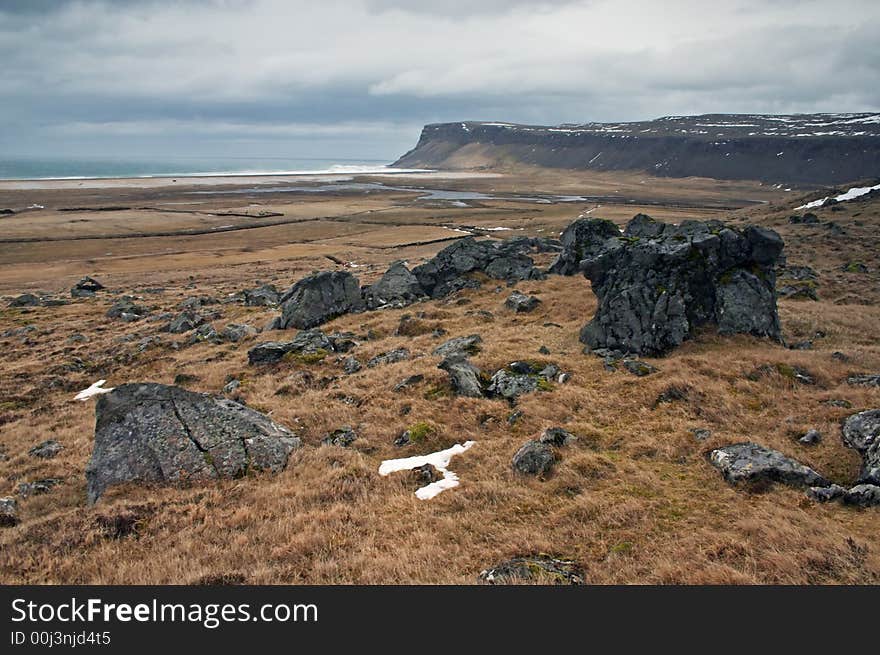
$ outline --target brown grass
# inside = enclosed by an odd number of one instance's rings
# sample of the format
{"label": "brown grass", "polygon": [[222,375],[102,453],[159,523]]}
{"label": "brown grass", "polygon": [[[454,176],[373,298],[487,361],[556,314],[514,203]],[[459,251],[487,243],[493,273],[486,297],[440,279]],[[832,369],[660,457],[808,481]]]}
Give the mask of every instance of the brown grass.
{"label": "brown grass", "polygon": [[[644,378],[604,370],[600,359],[583,355],[576,334],[596,308],[587,280],[577,277],[519,283],[519,290],[538,294],[544,302],[531,314],[515,315],[502,307],[508,291],[490,283],[446,300],[339,318],[323,328],[376,334],[353,351],[362,362],[379,353],[405,345],[413,359],[345,376],[334,355],[312,364],[292,361],[261,369],[247,365],[249,343],[169,348],[183,338],[161,334],[164,344],[137,353],[138,339],[155,334],[159,323],[118,323],[103,318],[113,296],[30,310],[0,308],[0,331],[32,324],[39,328],[26,336],[0,338],[0,442],[7,459],[0,461],[0,495],[13,493],[18,482],[47,477],[65,478],[51,493],[20,500],[21,525],[0,530],[0,583],[194,583],[213,580],[272,583],[476,583],[479,571],[512,556],[546,553],[575,560],[591,583],[696,583],[875,584],[880,581],[880,549],[876,546],[877,511],[811,503],[801,491],[779,487],[754,495],[729,487],[705,459],[711,448],[748,439],[790,454],[841,484],[854,480],[859,459],[839,441],[839,421],[852,412],[880,406],[880,390],[845,385],[848,373],[880,371],[878,274],[837,274],[841,260],[876,252],[878,205],[822,215],[846,226],[848,237],[818,238],[788,226],[785,206],[730,214],[778,227],[786,237],[789,262],[810,264],[820,272],[820,302],[780,301],[785,337],[794,341],[824,332],[811,351],[792,351],[763,340],[702,334],[665,358],[650,360],[660,371]],[[72,394],[104,376],[112,386],[128,381],[172,382],[178,374],[194,376],[187,388],[218,393],[230,377],[242,379],[241,399],[300,433],[306,444],[283,473],[186,488],[116,487],[94,507],[86,505],[84,470],[92,447],[94,404],[73,402]],[[552,361],[573,374],[570,382],[521,398],[522,418],[511,427],[506,420],[513,408],[500,401],[451,397],[440,392],[447,381],[431,351],[441,341],[429,333],[395,336],[402,315],[425,313],[417,320],[455,336],[482,333],[484,349],[472,359],[487,372],[524,357]],[[222,253],[211,266],[178,243],[183,252],[179,265],[151,272],[118,270],[108,278],[115,292],[165,285],[165,293],[144,296],[144,303],[169,312],[188,295],[220,296],[266,281],[285,287],[309,269],[333,267],[318,255],[240,260]],[[382,459],[425,453],[470,439],[478,443],[452,463],[463,484],[425,503],[414,498],[414,482],[403,473],[382,478],[376,473]],[[555,471],[544,480],[515,476],[509,461],[519,446],[549,426],[563,426],[579,439],[562,449]],[[363,248],[361,276],[372,280],[390,260],[405,256],[414,262],[437,251],[443,243],[397,251]],[[815,375],[819,384],[805,387],[778,373],[751,380],[747,376],[763,364],[801,365]],[[215,326],[238,321],[264,326],[273,312],[226,303]],[[391,444],[401,431],[420,420],[437,428],[422,442],[399,450]],[[325,434],[343,425],[353,425],[361,438],[349,449],[319,445]],[[40,460],[26,455],[30,447],[52,437],[65,446],[56,459]],[[797,444],[796,434],[814,426],[826,437],[814,448]],[[656,404],[656,398],[671,386],[689,390],[686,399]],[[426,380],[401,392],[391,391],[398,381],[422,373]],[[832,398],[848,399],[853,409],[836,408],[820,402]],[[872,304],[835,304],[852,292]],[[713,434],[699,443],[688,430],[703,427]],[[830,357],[838,349],[853,358],[846,364]],[[40,271],[32,277],[58,290],[68,279],[50,285]],[[88,343],[67,343],[73,332],[88,336]],[[526,235],[548,224],[536,219]]]}

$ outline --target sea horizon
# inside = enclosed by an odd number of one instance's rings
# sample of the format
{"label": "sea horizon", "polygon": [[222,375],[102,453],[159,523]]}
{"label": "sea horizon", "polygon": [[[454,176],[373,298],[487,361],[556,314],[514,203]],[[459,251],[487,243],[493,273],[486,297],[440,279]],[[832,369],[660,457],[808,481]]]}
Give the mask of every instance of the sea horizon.
{"label": "sea horizon", "polygon": [[89,179],[193,177],[338,174],[360,174],[380,172],[390,167],[391,162],[383,159],[363,158],[251,157],[176,156],[128,158],[118,156],[78,157],[9,156],[0,158],[0,180],[18,181],[25,180],[66,180]]}

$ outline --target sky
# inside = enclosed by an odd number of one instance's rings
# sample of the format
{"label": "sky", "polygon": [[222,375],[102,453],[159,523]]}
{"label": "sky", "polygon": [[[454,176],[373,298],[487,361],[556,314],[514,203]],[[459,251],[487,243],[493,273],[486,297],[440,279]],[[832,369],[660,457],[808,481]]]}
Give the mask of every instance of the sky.
{"label": "sky", "polygon": [[639,120],[682,114],[880,111],[880,3],[875,0],[737,0],[712,2],[685,0],[412,0],[0,0],[0,155],[156,157],[161,155],[343,158],[392,160],[415,145],[424,123],[477,120],[546,124]]}

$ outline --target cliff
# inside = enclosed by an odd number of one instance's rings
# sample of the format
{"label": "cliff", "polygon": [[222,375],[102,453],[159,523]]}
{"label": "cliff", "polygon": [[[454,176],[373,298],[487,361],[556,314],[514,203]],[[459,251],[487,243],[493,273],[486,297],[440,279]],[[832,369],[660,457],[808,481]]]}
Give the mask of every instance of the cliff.
{"label": "cliff", "polygon": [[755,179],[770,183],[814,185],[831,185],[878,175],[880,171],[880,114],[729,115],[672,116],[644,122],[567,124],[551,127],[495,122],[438,123],[425,126],[416,147],[401,157],[393,166],[433,168],[490,168],[516,164],[579,170],[642,170],[658,176],[680,177],[697,176],[721,179]]}

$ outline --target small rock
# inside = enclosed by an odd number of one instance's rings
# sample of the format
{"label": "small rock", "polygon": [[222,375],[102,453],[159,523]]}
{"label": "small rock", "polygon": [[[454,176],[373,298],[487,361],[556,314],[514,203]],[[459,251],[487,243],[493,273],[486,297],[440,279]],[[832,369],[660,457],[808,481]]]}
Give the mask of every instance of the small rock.
{"label": "small rock", "polygon": [[523,417],[524,413],[522,410],[517,409],[509,414],[506,420],[507,420],[508,425],[513,426]]}
{"label": "small rock", "polygon": [[448,373],[453,390],[457,395],[476,398],[483,397],[484,392],[480,377],[482,371],[467,360],[463,354],[448,356],[437,366]]}
{"label": "small rock", "polygon": [[321,443],[325,445],[329,445],[343,447],[349,447],[358,437],[355,431],[349,426],[343,426],[343,427],[335,430],[323,439]]}
{"label": "small rock", "polygon": [[62,444],[54,440],[47,440],[31,448],[28,452],[29,455],[45,459],[49,459],[53,458],[60,453],[63,448]]}
{"label": "small rock", "polygon": [[12,527],[18,524],[19,520],[17,510],[17,502],[14,498],[8,497],[2,497],[0,500],[0,527]]}
{"label": "small rock", "polygon": [[847,490],[843,487],[836,484],[832,484],[825,487],[810,487],[807,491],[807,495],[818,502],[827,502],[840,499],[846,494]]}
{"label": "small rock", "polygon": [[42,303],[39,297],[30,293],[25,293],[13,298],[8,304],[9,307],[21,307],[38,306]]}
{"label": "small rock", "polygon": [[848,377],[846,381],[848,384],[856,386],[880,386],[880,374],[865,374],[861,375],[853,375]]}
{"label": "small rock", "polygon": [[412,375],[402,380],[394,386],[393,390],[396,392],[399,392],[407,389],[420,383],[424,380],[424,375],[416,374],[417,375]]}
{"label": "small rock", "polygon": [[353,356],[349,356],[342,360],[342,364],[343,370],[346,374],[352,374],[357,372],[361,370],[362,366],[358,359]]}
{"label": "small rock", "polygon": [[789,345],[788,348],[792,350],[813,350],[813,342],[810,340],[804,340]]}
{"label": "small rock", "polygon": [[548,444],[533,440],[523,445],[516,453],[513,458],[512,463],[514,470],[520,473],[531,475],[543,475],[551,470],[555,462],[555,456],[552,449]]}
{"label": "small rock", "polygon": [[710,463],[721,471],[724,478],[731,484],[750,483],[763,483],[778,482],[794,486],[829,486],[829,482],[813,470],[777,451],[749,442],[745,442],[714,450],[710,453]]}
{"label": "small rock", "polygon": [[228,382],[223,388],[223,392],[226,394],[232,394],[238,390],[241,386],[241,381],[237,379],[233,379]]}
{"label": "small rock", "polygon": [[865,507],[880,505],[880,486],[873,484],[860,484],[853,487],[844,494],[843,501],[845,504],[854,505]]}
{"label": "small rock", "polygon": [[367,367],[372,368],[377,366],[395,363],[409,359],[410,357],[409,351],[405,348],[399,348],[375,356],[367,362]]}
{"label": "small rock", "polygon": [[280,299],[280,295],[275,286],[271,284],[266,284],[251,290],[246,290],[242,293],[245,305],[250,306],[266,306],[271,307],[277,305]]}
{"label": "small rock", "polygon": [[64,480],[57,478],[45,478],[30,482],[26,482],[18,484],[18,494],[24,498],[34,495],[46,494],[50,492],[52,488],[62,483]]}
{"label": "small rock", "polygon": [[220,336],[223,340],[233,342],[238,342],[248,338],[254,337],[258,332],[256,328],[246,324],[237,324],[231,323],[226,325],[220,333]]}
{"label": "small rock", "polygon": [[820,432],[815,429],[811,429],[798,439],[799,443],[806,445],[813,445],[817,444],[821,441],[822,437]]}
{"label": "small rock", "polygon": [[844,353],[839,351],[836,351],[831,354],[832,359],[845,363],[850,361],[850,357]]}
{"label": "small rock", "polygon": [[540,443],[548,444],[553,446],[560,447],[567,445],[576,440],[576,437],[571,433],[559,427],[552,427],[545,430],[539,438]]}
{"label": "small rock", "polygon": [[691,428],[690,431],[695,439],[698,441],[703,441],[707,440],[711,437],[712,433],[710,429],[704,428]]}
{"label": "small rock", "polygon": [[518,291],[514,291],[505,301],[505,306],[517,313],[530,312],[534,310],[540,303],[540,299],[534,296],[528,296]]}
{"label": "small rock", "polygon": [[187,342],[190,345],[198,343],[210,342],[213,343],[220,343],[222,339],[219,334],[215,329],[212,324],[206,323],[201,325],[188,337]]}
{"label": "small rock", "polygon": [[175,334],[183,333],[194,329],[204,323],[204,317],[193,310],[185,310],[176,316],[166,327],[166,331]]}
{"label": "small rock", "polygon": [[430,484],[439,480],[443,477],[437,469],[432,464],[424,464],[424,465],[411,469],[410,476],[414,482],[420,487]]}
{"label": "small rock", "polygon": [[538,350],[539,354],[547,355],[551,354],[551,352],[549,348],[544,345],[542,345]]}
{"label": "small rock", "polygon": [[636,376],[641,377],[649,375],[657,371],[657,368],[647,363],[640,360],[624,359],[622,363],[625,369]]}
{"label": "small rock", "polygon": [[433,354],[443,357],[447,357],[457,354],[462,354],[465,356],[476,355],[480,350],[480,346],[482,339],[479,334],[474,334],[450,339],[434,349]]}
{"label": "small rock", "polygon": [[545,580],[554,584],[581,585],[584,581],[583,571],[572,561],[553,558],[548,556],[541,555],[533,557],[519,557],[503,562],[492,568],[482,571],[479,576],[481,580],[491,584],[504,584],[517,581],[540,581]]}

